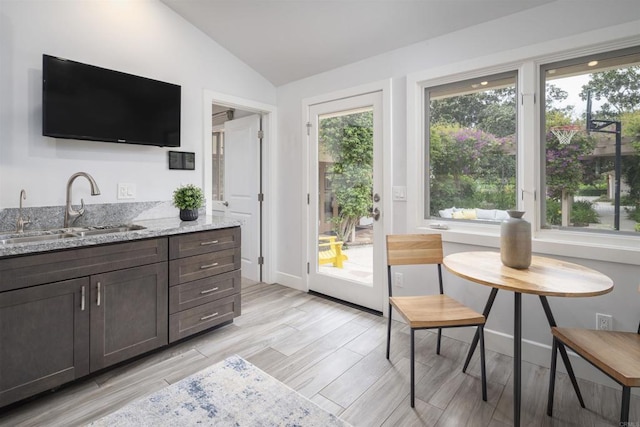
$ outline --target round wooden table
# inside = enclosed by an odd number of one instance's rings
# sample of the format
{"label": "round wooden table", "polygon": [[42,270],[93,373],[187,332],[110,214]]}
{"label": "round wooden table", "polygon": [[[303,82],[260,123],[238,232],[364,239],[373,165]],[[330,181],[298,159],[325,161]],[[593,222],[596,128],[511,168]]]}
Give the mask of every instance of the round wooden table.
{"label": "round wooden table", "polygon": [[[614,282],[607,276],[597,271],[580,265],[546,257],[532,256],[532,263],[528,269],[514,269],[503,265],[499,252],[478,251],[480,252],[462,252],[449,255],[444,258],[443,265],[453,274],[470,281],[493,288],[483,312],[486,319],[489,314],[497,293],[500,289],[514,292],[515,297],[514,304],[514,426],[520,426],[521,390],[521,360],[522,326],[521,297],[522,293],[538,295],[551,328],[557,326],[547,300],[546,296],[565,297],[586,297],[602,295],[612,291]],[[581,405],[585,406],[564,345],[559,345],[560,352]],[[478,343],[478,333],[476,332],[463,369],[465,371]]]}

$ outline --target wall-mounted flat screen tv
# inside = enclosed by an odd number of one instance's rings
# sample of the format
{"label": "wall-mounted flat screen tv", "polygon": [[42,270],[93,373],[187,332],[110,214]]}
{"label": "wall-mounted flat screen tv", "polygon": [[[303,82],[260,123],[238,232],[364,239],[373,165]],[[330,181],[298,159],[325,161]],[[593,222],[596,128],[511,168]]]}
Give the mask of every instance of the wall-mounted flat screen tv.
{"label": "wall-mounted flat screen tv", "polygon": [[43,135],[60,138],[175,147],[180,145],[181,86],[102,68],[48,55],[43,55]]}

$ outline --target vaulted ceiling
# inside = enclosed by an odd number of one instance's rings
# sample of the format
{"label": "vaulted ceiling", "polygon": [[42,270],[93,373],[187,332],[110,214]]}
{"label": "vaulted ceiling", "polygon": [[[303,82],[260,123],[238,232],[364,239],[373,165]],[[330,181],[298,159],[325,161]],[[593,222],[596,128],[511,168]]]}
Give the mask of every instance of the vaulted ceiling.
{"label": "vaulted ceiling", "polygon": [[162,0],[165,4],[274,84],[278,86],[405,46],[486,22],[551,2],[556,0]]}

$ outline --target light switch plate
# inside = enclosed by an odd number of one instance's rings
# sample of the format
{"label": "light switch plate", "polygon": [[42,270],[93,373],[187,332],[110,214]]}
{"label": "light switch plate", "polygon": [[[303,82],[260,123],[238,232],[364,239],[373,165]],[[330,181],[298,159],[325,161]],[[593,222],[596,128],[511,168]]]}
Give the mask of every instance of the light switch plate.
{"label": "light switch plate", "polygon": [[132,183],[118,183],[117,194],[117,199],[135,199],[136,195],[136,185]]}
{"label": "light switch plate", "polygon": [[406,187],[404,186],[394,186],[392,190],[393,194],[393,200],[396,201],[406,201]]}

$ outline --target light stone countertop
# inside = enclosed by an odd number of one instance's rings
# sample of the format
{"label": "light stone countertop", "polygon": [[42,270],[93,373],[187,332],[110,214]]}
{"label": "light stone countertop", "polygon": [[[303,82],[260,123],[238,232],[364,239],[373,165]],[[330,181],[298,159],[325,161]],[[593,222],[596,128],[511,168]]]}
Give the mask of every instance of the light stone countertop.
{"label": "light stone countertop", "polygon": [[[241,221],[225,217],[215,216],[200,216],[197,220],[185,222],[176,217],[135,221],[131,224],[116,224],[112,226],[127,225],[133,225],[146,227],[143,229],[80,237],[71,237],[44,241],[0,244],[0,258],[74,248],[137,240],[202,231],[240,226]],[[0,239],[21,236],[36,236],[54,233],[44,230],[26,232],[22,235],[14,234],[4,234]]]}

